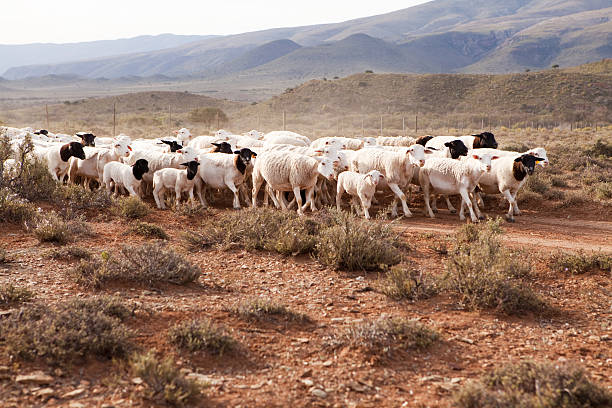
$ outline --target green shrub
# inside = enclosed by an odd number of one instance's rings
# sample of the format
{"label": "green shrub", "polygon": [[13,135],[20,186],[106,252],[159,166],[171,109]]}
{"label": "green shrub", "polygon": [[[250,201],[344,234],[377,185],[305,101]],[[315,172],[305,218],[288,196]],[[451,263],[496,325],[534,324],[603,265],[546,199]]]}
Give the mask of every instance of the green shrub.
{"label": "green shrub", "polygon": [[139,222],[132,226],[131,231],[137,234],[148,238],[152,238],[165,240],[169,240],[169,237],[163,228],[157,225],[149,223],[143,222]]}
{"label": "green shrub", "polygon": [[110,196],[105,189],[99,189],[91,191],[79,185],[71,184],[67,185],[59,185],[54,195],[55,201],[74,211],[86,209],[97,209],[110,207],[112,203]]}
{"label": "green shrub", "polygon": [[151,208],[138,197],[134,196],[129,196],[127,197],[120,197],[116,202],[117,212],[121,215],[128,218],[135,219],[142,218],[149,214]]}
{"label": "green shrub", "polygon": [[267,320],[275,318],[282,318],[289,321],[307,322],[309,319],[306,315],[292,311],[284,305],[265,298],[260,298],[258,297],[245,300],[238,303],[231,311],[244,319],[251,320]]}
{"label": "green shrub", "polygon": [[354,324],[333,335],[326,342],[331,348],[348,347],[362,350],[367,353],[373,355],[390,354],[393,350],[422,349],[427,348],[435,342],[439,340],[439,333],[416,321],[399,318],[384,318],[373,321],[367,321]]}
{"label": "green shrub", "polygon": [[0,305],[9,305],[18,303],[22,303],[30,301],[34,295],[29,289],[25,288],[16,287],[10,284],[6,285],[0,285]]}
{"label": "green shrub", "polygon": [[612,274],[612,253],[594,252],[588,254],[583,251],[580,251],[576,253],[568,253],[560,252],[551,257],[550,262],[551,269],[557,272],[568,272],[572,274],[582,274],[594,270],[600,270]]}
{"label": "green shrub", "polygon": [[148,388],[146,395],[149,398],[164,402],[173,406],[183,406],[190,401],[196,398],[200,393],[200,388],[197,383],[186,378],[179,370],[170,356],[160,362],[151,351],[150,353],[134,355],[131,364],[133,375],[139,377],[147,384]]}
{"label": "green shrub", "polygon": [[514,407],[531,408],[591,408],[612,406],[612,394],[604,388],[592,382],[588,377],[584,370],[569,363],[563,364],[553,364],[546,362],[535,362],[526,360],[515,364],[509,364],[483,376],[480,382],[470,383],[457,392],[454,396],[454,406],[461,408],[510,408]]}
{"label": "green shrub", "polygon": [[70,363],[76,359],[90,355],[105,358],[124,357],[132,345],[129,340],[130,332],[120,321],[130,315],[130,311],[116,298],[105,296],[66,301],[54,305],[44,304],[34,304],[23,307],[18,313],[14,313],[0,322],[0,332],[7,350],[11,354],[27,359],[43,358],[50,364],[61,365]]}
{"label": "green shrub", "polygon": [[383,270],[400,262],[401,258],[398,239],[389,226],[376,222],[370,222],[355,217],[349,214],[341,212],[333,212],[333,225],[323,229],[319,233],[314,255],[319,262],[337,269],[353,270]]}
{"label": "green shrub", "polygon": [[172,327],[169,331],[168,336],[171,343],[182,349],[190,350],[191,352],[203,350],[213,354],[221,355],[236,348],[237,343],[225,330],[217,326],[210,319],[201,319],[182,322]]}
{"label": "green shrub", "polygon": [[446,272],[440,285],[459,294],[461,304],[471,309],[496,309],[507,314],[519,314],[527,312],[541,312],[546,309],[546,305],[536,294],[517,279],[528,275],[531,268],[530,264],[525,261],[522,256],[518,256],[503,248],[499,239],[501,219],[480,225],[468,224],[460,228],[456,235],[456,247],[446,262]]}
{"label": "green shrub", "polygon": [[86,286],[100,287],[110,281],[125,281],[142,282],[150,285],[159,282],[167,282],[177,284],[185,284],[197,280],[200,274],[200,268],[192,264],[181,255],[168,248],[161,241],[152,243],[146,243],[138,247],[125,246],[116,254],[102,253],[101,259],[94,259],[87,261],[82,260],[78,266],[71,271],[79,283]]}
{"label": "green shrub", "polygon": [[395,266],[388,270],[383,277],[379,279],[378,285],[380,292],[395,300],[400,300],[404,299],[413,300],[417,300],[426,299],[436,294],[438,290],[435,284],[431,279],[419,272]]}

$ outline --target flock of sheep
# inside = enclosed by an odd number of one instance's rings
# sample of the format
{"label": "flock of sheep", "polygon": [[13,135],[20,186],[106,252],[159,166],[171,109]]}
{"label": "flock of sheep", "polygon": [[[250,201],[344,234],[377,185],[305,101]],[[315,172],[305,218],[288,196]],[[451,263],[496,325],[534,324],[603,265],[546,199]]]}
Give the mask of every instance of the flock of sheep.
{"label": "flock of sheep", "polygon": [[[426,214],[433,218],[436,208],[436,195],[444,195],[449,211],[457,212],[448,199],[450,195],[461,195],[460,219],[465,220],[464,210],[468,208],[472,222],[482,218],[480,193],[502,194],[509,204],[507,219],[513,221],[520,212],[516,202],[517,192],[534,171],[536,165],[548,166],[546,151],[540,147],[523,153],[499,150],[494,135],[488,132],[467,136],[382,137],[372,138],[325,137],[312,141],[306,137],[290,131],[274,131],[264,134],[254,130],[239,136],[220,129],[212,136],[192,136],[187,128],[179,129],[172,138],[131,140],[128,136],[96,137],[90,133],[78,133],[74,136],[51,133],[45,130],[0,128],[1,133],[8,136],[15,151],[27,135],[33,140],[35,156],[46,161],[50,173],[56,181],[80,182],[89,189],[93,180],[116,195],[125,190],[131,195],[142,196],[152,194],[158,207],[165,209],[165,190],[175,191],[177,208],[184,193],[194,202],[194,190],[204,208],[208,205],[203,194],[205,188],[228,189],[233,193],[233,208],[241,209],[241,199],[256,208],[258,202],[258,192],[263,187],[264,201],[271,199],[277,208],[290,209],[295,206],[300,215],[309,207],[313,211],[327,204],[341,207],[343,194],[347,192],[357,210],[360,203],[364,218],[370,218],[369,212],[376,191],[389,189],[393,193],[392,216],[398,216],[397,203],[401,202],[404,215],[411,216],[404,191],[417,184],[423,193]],[[17,163],[5,162],[5,171],[10,171]],[[252,192],[248,196],[247,181],[252,182]]]}

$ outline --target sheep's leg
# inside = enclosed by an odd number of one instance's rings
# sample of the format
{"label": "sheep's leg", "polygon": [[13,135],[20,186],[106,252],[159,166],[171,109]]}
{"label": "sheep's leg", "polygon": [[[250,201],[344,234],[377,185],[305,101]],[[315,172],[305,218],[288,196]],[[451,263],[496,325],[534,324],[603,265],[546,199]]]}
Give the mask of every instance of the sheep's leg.
{"label": "sheep's leg", "polygon": [[135,196],[140,197],[139,195],[132,186],[128,184],[125,187],[128,191],[131,196]]}
{"label": "sheep's leg", "polygon": [[[252,177],[253,181],[252,194],[252,207],[255,208],[257,207],[257,196],[260,188],[264,181],[262,177],[258,176],[260,175],[254,171]],[[264,191],[264,195],[265,197],[265,193]]]}
{"label": "sheep's leg", "polygon": [[[271,187],[267,184],[264,190],[264,192],[270,197],[276,209],[286,209],[286,204],[283,197],[282,196],[282,192],[277,192],[273,191]],[[280,196],[278,195],[276,194],[280,194]]]}
{"label": "sheep's leg", "polygon": [[485,218],[481,212],[477,204],[477,200],[473,192],[470,195],[471,202],[474,209],[474,211],[476,215],[480,220],[484,220]]}
{"label": "sheep's leg", "polygon": [[344,190],[341,184],[338,184],[337,187],[336,202],[336,206],[338,211],[341,211],[341,208],[342,196],[344,192]]}
{"label": "sheep's leg", "polygon": [[248,188],[246,182],[243,182],[239,187],[240,196],[247,206],[248,206],[249,202],[248,193]]}
{"label": "sheep's leg", "polygon": [[234,184],[232,180],[231,179],[229,180],[225,180],[225,183],[229,189],[233,192],[234,196],[233,204],[233,208],[238,210],[241,209],[239,198],[239,194],[238,189]]}
{"label": "sheep's leg", "polygon": [[200,202],[203,208],[207,208],[209,206],[208,205],[204,197],[203,198],[202,190],[204,186],[204,183],[202,179],[198,176],[197,176],[194,184],[195,186],[196,192],[198,196]]}
{"label": "sheep's leg", "polygon": [[518,204],[516,200],[516,195],[517,197],[518,190],[512,194],[513,201],[514,215],[521,215],[521,212],[519,208],[518,209]]}
{"label": "sheep's leg", "polygon": [[397,184],[393,183],[389,183],[388,185],[393,192],[401,201],[404,215],[407,217],[412,217],[412,214],[407,206],[405,194],[404,194]]}
{"label": "sheep's leg", "polygon": [[447,207],[450,212],[450,213],[455,214],[457,211],[455,207],[452,204],[450,200],[448,195],[444,195],[444,197],[446,201]]}
{"label": "sheep's leg", "polygon": [[430,206],[430,191],[429,180],[427,176],[422,172],[420,174],[420,182],[423,193],[424,200],[425,206],[425,215],[427,215],[431,218],[435,218],[434,214]]}
{"label": "sheep's leg", "polygon": [[175,188],[176,201],[175,202],[175,208],[177,211],[180,207],[180,202],[182,194],[181,189],[179,188]]}
{"label": "sheep's leg", "polygon": [[484,201],[481,193],[476,191],[474,193],[476,197],[476,199],[477,205],[478,205],[483,209],[485,208]]}
{"label": "sheep's leg", "polygon": [[[159,186],[156,186],[153,191],[153,195],[157,206],[160,209],[166,209],[165,202],[165,196],[163,188],[159,188]],[[161,199],[160,196],[160,192],[161,194]]]}
{"label": "sheep's leg", "polygon": [[[189,195],[189,199],[190,201],[192,207],[195,201],[194,195],[193,186],[189,189],[188,193]],[[248,204],[248,201],[247,202]]]}
{"label": "sheep's leg", "polygon": [[317,207],[315,205],[314,198],[314,194],[315,186],[314,186],[306,190],[306,203],[305,201],[303,210],[308,206],[306,205],[310,204],[311,211],[313,212],[317,211]]}
{"label": "sheep's leg", "polygon": [[514,222],[514,216],[513,211],[515,203],[515,201],[512,195],[508,189],[502,192],[503,195],[508,202],[509,206],[508,212],[506,216],[507,220],[510,222]]}
{"label": "sheep's leg", "polygon": [[432,210],[434,213],[438,213],[437,202],[437,196],[436,194],[432,194],[431,197],[431,206]]}
{"label": "sheep's leg", "polygon": [[[469,194],[465,188],[462,188],[460,191],[461,196],[463,200],[469,209],[470,215],[472,222],[477,223],[478,219],[475,214],[474,211],[471,199],[470,200]],[[465,217],[461,218],[463,214],[463,206],[460,213],[460,219],[464,221]]]}
{"label": "sheep's leg", "polygon": [[297,203],[297,212],[300,216],[304,215],[302,206],[303,204],[299,186],[297,186],[293,188],[293,192],[295,196],[295,199]]}
{"label": "sheep's leg", "polygon": [[370,203],[367,197],[362,194],[359,194],[359,198],[361,202],[362,208],[364,215],[365,219],[370,219],[369,211]]}

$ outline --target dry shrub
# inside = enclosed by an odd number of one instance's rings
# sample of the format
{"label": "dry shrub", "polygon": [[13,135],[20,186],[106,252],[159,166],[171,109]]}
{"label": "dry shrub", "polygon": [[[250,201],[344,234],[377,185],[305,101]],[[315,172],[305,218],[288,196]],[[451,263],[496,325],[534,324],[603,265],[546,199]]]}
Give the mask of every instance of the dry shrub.
{"label": "dry shrub", "polygon": [[323,264],[338,269],[351,270],[363,270],[367,271],[376,270],[384,270],[388,267],[397,264],[401,261],[400,244],[397,236],[390,227],[382,223],[363,220],[343,212],[332,212],[332,225],[321,230],[318,237],[314,255],[317,260]]}
{"label": "dry shrub", "polygon": [[387,271],[383,277],[379,279],[378,285],[380,292],[395,300],[400,300],[404,299],[413,300],[419,300],[426,299],[437,294],[438,290],[434,281],[422,273],[415,270],[398,267],[396,266]]}
{"label": "dry shrub", "polygon": [[35,206],[8,189],[2,188],[0,191],[0,222],[3,223],[20,223],[18,224],[31,223],[37,216],[37,210]]}
{"label": "dry shrub", "polygon": [[320,212],[316,218],[299,217],[295,212],[282,212],[272,209],[253,209],[245,211],[223,214],[212,219],[198,232],[187,232],[184,239],[194,248],[205,248],[216,245],[227,247],[238,245],[250,250],[266,250],[288,255],[311,254],[321,263],[335,268],[349,270],[375,270],[399,263],[401,256],[399,250],[399,240],[389,227],[381,223],[368,222],[346,213],[334,211]]}
{"label": "dry shrub", "polygon": [[6,250],[2,248],[0,248],[0,264],[3,264],[8,262],[9,261],[8,254]]}
{"label": "dry shrub", "polygon": [[546,304],[530,288],[525,286],[518,278],[527,276],[532,266],[520,256],[516,255],[502,247],[499,239],[501,219],[480,225],[468,224],[459,229],[456,235],[456,248],[450,255],[446,263],[446,274],[442,279],[441,286],[459,294],[461,304],[471,309],[495,309],[507,314],[521,314],[527,312],[541,312],[546,310]]}
{"label": "dry shrub", "polygon": [[167,282],[177,284],[186,284],[197,280],[200,274],[200,268],[192,264],[181,255],[168,248],[162,241],[152,243],[146,243],[138,247],[123,246],[117,254],[102,253],[101,259],[94,259],[87,261],[82,260],[78,266],[71,271],[79,283],[86,286],[100,287],[110,281],[123,281],[142,282],[149,285],[159,282]]}
{"label": "dry shrub", "polygon": [[612,275],[612,253],[594,252],[588,254],[583,251],[580,251],[576,253],[570,253],[560,252],[551,257],[550,262],[551,269],[557,272],[568,272],[572,274],[582,274],[594,270],[599,270]]}
{"label": "dry shrub", "polygon": [[333,335],[327,340],[327,344],[332,348],[349,347],[361,350],[368,354],[375,355],[381,355],[390,354],[393,350],[423,349],[428,347],[440,339],[439,333],[416,321],[399,318],[383,318],[378,320],[361,322],[342,329],[340,332]]}
{"label": "dry shrub", "polygon": [[53,242],[62,245],[73,241],[78,236],[84,236],[91,235],[91,229],[83,217],[77,217],[67,220],[62,219],[56,212],[41,213],[36,219],[33,230],[35,235],[40,242]]}
{"label": "dry shrub", "polygon": [[6,285],[0,285],[0,306],[5,305],[10,305],[27,302],[31,300],[34,295],[29,289],[20,287],[16,287],[10,284]]}
{"label": "dry shrub", "polygon": [[85,299],[65,301],[51,306],[47,304],[34,304],[21,308],[18,313],[14,313],[8,318],[0,322],[0,335],[9,353],[27,359],[42,358],[51,364],[58,365],[68,364],[76,359],[90,355],[105,358],[122,357],[126,355],[131,346],[129,339],[131,332],[120,322],[132,314],[121,301],[114,297],[102,296]]}
{"label": "dry shrub", "polygon": [[119,215],[129,218],[134,219],[142,218],[149,214],[151,208],[138,197],[134,196],[129,196],[127,197],[120,197],[116,202],[116,210]]}
{"label": "dry shrub", "polygon": [[157,225],[149,223],[143,222],[139,222],[132,226],[131,231],[139,235],[149,238],[168,240],[169,237],[163,228]]}
{"label": "dry shrub", "polygon": [[597,157],[610,158],[612,157],[612,144],[607,142],[600,138],[596,141],[594,145],[587,149],[585,149],[585,154]]}
{"label": "dry shrub", "polygon": [[217,326],[210,319],[200,319],[198,320],[185,321],[174,326],[168,332],[169,341],[178,347],[193,352],[203,350],[213,354],[223,355],[225,352],[235,350],[237,343],[224,329]]}
{"label": "dry shrub", "polygon": [[111,207],[112,203],[110,196],[105,189],[89,190],[79,185],[72,184],[59,186],[55,192],[54,197],[56,202],[63,205],[73,211],[88,209],[98,209]]}
{"label": "dry shrub", "polygon": [[141,378],[147,385],[149,389],[145,392],[146,397],[174,406],[183,406],[200,395],[200,387],[196,382],[188,379],[182,374],[176,366],[174,361],[170,356],[160,362],[151,351],[150,353],[134,355],[131,364],[133,375]]}
{"label": "dry shrub", "polygon": [[233,313],[247,320],[269,320],[279,318],[289,321],[306,322],[310,319],[304,314],[295,312],[289,309],[284,305],[270,299],[258,298],[247,299],[238,303],[231,311]]}
{"label": "dry shrub", "polygon": [[607,390],[591,381],[584,370],[569,363],[555,365],[547,362],[535,362],[526,360],[515,364],[509,364],[496,370],[492,373],[483,376],[480,382],[470,383],[462,388],[454,397],[455,406],[462,408],[511,408],[515,407],[530,408],[585,408],[608,407],[612,406],[612,394]]}
{"label": "dry shrub", "polygon": [[68,247],[56,248],[51,251],[48,256],[54,259],[66,260],[75,259],[87,259],[87,260],[92,258],[92,253],[87,249],[76,246],[66,246]]}

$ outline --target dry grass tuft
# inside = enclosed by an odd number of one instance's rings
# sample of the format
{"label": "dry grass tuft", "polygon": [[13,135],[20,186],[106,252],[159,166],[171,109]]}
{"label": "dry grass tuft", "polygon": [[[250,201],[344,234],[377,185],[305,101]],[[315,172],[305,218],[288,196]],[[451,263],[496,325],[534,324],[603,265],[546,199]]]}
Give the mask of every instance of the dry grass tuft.
{"label": "dry grass tuft", "polygon": [[240,302],[230,311],[246,320],[255,320],[259,321],[263,320],[282,319],[289,321],[306,322],[310,320],[306,315],[292,311],[284,305],[269,299],[263,298],[252,298]]}
{"label": "dry grass tuft", "polygon": [[7,285],[0,285],[0,306],[13,305],[18,303],[22,303],[30,301],[34,296],[33,292],[26,288],[18,287],[13,286],[11,283]]}
{"label": "dry grass tuft", "polygon": [[237,342],[221,328],[216,325],[209,319],[200,319],[198,320],[185,321],[174,326],[168,332],[169,341],[178,347],[192,352],[204,350],[212,354],[222,355],[226,352],[234,350],[237,346]]}
{"label": "dry grass tuft", "polygon": [[130,230],[135,233],[142,236],[149,238],[167,240],[169,239],[169,237],[163,228],[157,225],[149,223],[143,222],[138,222],[132,226]]}
{"label": "dry grass tuft", "polygon": [[134,196],[129,196],[127,197],[121,197],[115,202],[116,208],[116,212],[120,215],[129,218],[133,219],[137,219],[142,218],[149,214],[151,208],[139,198]]}
{"label": "dry grass tuft", "polygon": [[582,274],[590,271],[597,270],[605,272],[612,276],[612,253],[594,252],[588,254],[583,251],[575,253],[570,253],[560,252],[551,257],[550,262],[551,269],[557,272],[568,272],[572,274]]}
{"label": "dry grass tuft", "polygon": [[379,278],[378,285],[378,289],[384,294],[393,299],[398,300],[408,299],[409,300],[420,300],[429,298],[438,293],[438,289],[433,279],[417,271],[403,268],[395,266],[385,273],[383,277]]}

